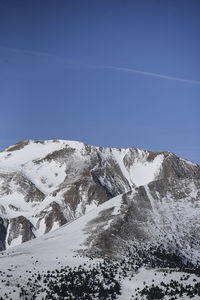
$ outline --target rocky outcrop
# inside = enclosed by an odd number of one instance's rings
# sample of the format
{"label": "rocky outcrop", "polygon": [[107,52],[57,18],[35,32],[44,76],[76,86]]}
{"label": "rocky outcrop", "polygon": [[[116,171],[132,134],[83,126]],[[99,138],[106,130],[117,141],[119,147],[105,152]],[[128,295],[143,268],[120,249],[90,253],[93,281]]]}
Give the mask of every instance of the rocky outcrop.
{"label": "rocky outcrop", "polygon": [[27,139],[20,141],[14,145],[12,146],[7,147],[6,149],[9,153],[10,152],[22,149],[23,148],[27,145],[29,144],[29,140]]}
{"label": "rocky outcrop", "polygon": [[22,196],[25,202],[40,202],[44,199],[45,195],[24,175],[20,172],[10,172],[6,171],[4,172],[0,172],[0,180],[1,184],[0,189],[0,196],[7,196],[11,195],[15,192],[16,193],[20,196]]}
{"label": "rocky outcrop", "polygon": [[200,167],[197,165],[187,160],[178,158],[177,156],[172,153],[170,153],[165,156],[165,160],[163,162],[162,169],[160,173],[160,178],[166,178],[170,177],[177,178],[200,178]]}
{"label": "rocky outcrop", "polygon": [[9,230],[7,238],[7,242],[8,246],[13,246],[17,244],[25,242],[35,238],[35,236],[32,230],[33,230],[33,225],[23,216],[18,216],[20,217],[12,218],[10,219],[9,226]]}
{"label": "rocky outcrop", "polygon": [[39,218],[37,223],[36,228],[39,228],[41,224],[43,222],[42,234],[46,233],[63,225],[68,221],[65,217],[63,213],[62,209],[60,205],[54,201],[53,201],[43,210],[39,213],[37,217]]}
{"label": "rocky outcrop", "polygon": [[6,248],[5,242],[7,231],[8,221],[3,219],[0,216],[0,251],[5,250]]}

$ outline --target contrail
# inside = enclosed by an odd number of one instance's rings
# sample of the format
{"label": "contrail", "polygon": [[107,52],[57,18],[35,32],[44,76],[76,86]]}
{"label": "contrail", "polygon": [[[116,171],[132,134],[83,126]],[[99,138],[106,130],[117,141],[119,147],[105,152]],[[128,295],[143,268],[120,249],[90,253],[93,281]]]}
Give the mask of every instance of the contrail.
{"label": "contrail", "polygon": [[39,52],[35,51],[22,49],[18,48],[12,48],[8,47],[0,46],[0,49],[6,51],[12,52],[13,53],[26,55],[41,56],[53,58],[58,58],[57,56],[43,52]]}
{"label": "contrail", "polygon": [[144,71],[130,68],[117,67],[113,66],[105,66],[106,69],[116,70],[118,71],[134,73],[143,75],[148,76],[160,78],[164,79],[177,81],[187,83],[196,84],[200,84],[200,81],[198,80],[193,80],[187,79],[176,77],[166,75],[157,73],[149,72]]}
{"label": "contrail", "polygon": [[102,66],[95,65],[93,64],[89,64],[81,61],[69,59],[67,59],[63,57],[57,55],[44,52],[41,52],[23,49],[17,48],[13,48],[2,46],[0,44],[0,50],[2,50],[17,54],[21,55],[30,56],[46,59],[47,59],[52,62],[53,61],[60,64],[65,65],[77,66],[93,69],[102,69]]}
{"label": "contrail", "polygon": [[5,47],[0,45],[0,50],[2,50],[17,54],[19,54],[27,56],[32,56],[45,59],[49,59],[51,61],[55,61],[55,62],[67,65],[83,65],[84,67],[84,64],[78,61],[70,60],[68,60],[64,58],[57,55],[52,54],[44,52],[41,52],[29,50],[24,49],[16,48]]}
{"label": "contrail", "polygon": [[172,76],[168,76],[168,75],[151,72],[144,71],[136,69],[120,67],[112,66],[101,66],[85,63],[78,61],[72,60],[68,60],[62,57],[56,55],[43,52],[39,52],[35,51],[16,48],[12,48],[6,47],[0,45],[0,49],[3,50],[9,51],[18,54],[29,55],[41,57],[56,61],[57,63],[61,63],[65,65],[77,65],[88,68],[95,69],[106,69],[115,70],[123,72],[127,72],[134,73],[142,75],[154,77],[164,79],[177,81],[187,83],[196,84],[200,85],[200,80],[194,80],[181,78]]}

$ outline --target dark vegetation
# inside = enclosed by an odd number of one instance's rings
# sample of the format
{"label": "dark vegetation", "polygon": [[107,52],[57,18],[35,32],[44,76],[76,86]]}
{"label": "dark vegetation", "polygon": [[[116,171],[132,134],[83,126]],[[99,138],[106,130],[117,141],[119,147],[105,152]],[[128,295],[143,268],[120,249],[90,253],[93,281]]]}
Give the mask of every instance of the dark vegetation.
{"label": "dark vegetation", "polygon": [[187,284],[185,285],[181,282],[171,279],[170,283],[167,284],[163,282],[158,286],[153,285],[149,287],[148,286],[141,290],[142,291],[137,291],[140,296],[138,299],[145,295],[148,300],[159,299],[163,299],[164,296],[169,296],[171,300],[180,299],[183,295],[187,296],[188,300],[198,295],[200,299],[200,282],[193,284],[195,285]]}
{"label": "dark vegetation", "polygon": [[[90,267],[81,266],[72,268],[68,266],[63,266],[59,269],[57,269],[40,274],[39,272],[26,271],[27,273],[27,281],[26,285],[18,284],[20,299],[29,300],[37,299],[37,296],[44,295],[41,299],[70,299],[81,299],[85,300],[100,299],[117,299],[117,297],[120,293],[120,286],[119,281],[115,277],[118,270],[118,265],[113,266],[110,261],[105,261],[101,263],[88,266]],[[10,293],[5,293],[0,300],[5,299],[12,299]],[[9,277],[4,280],[6,286],[10,286]],[[2,275],[6,275],[0,273]]]}
{"label": "dark vegetation", "polygon": [[[120,261],[109,259],[105,259],[98,263],[90,256],[88,263],[77,267],[61,266],[59,260],[57,269],[39,273],[36,267],[32,271],[26,270],[25,278],[19,278],[16,287],[12,288],[16,291],[17,298],[24,300],[33,300],[39,298],[45,300],[51,299],[88,300],[98,299],[99,300],[116,300],[121,293],[121,287],[120,282],[124,279],[134,280],[134,276],[140,267],[145,265],[146,267],[159,269],[163,273],[165,277],[167,273],[178,272],[184,272],[179,281],[173,280],[167,283],[163,281],[158,285],[154,284],[154,279],[150,286],[145,285],[142,289],[137,288],[132,298],[136,300],[145,299],[151,300],[156,299],[162,299],[166,295],[170,296],[171,300],[179,299],[183,295],[189,298],[196,296],[200,296],[200,268],[187,261],[186,259],[181,257],[179,253],[170,253],[159,247],[150,247],[148,251],[136,249],[130,252]],[[12,269],[8,269],[7,272],[0,271],[0,277],[5,286],[12,287]],[[11,292],[7,292],[2,296],[0,291],[0,300],[10,299],[14,299]],[[186,284],[191,275],[196,275],[196,279],[193,279],[193,284]],[[33,265],[36,266],[39,261],[33,261]],[[156,272],[155,276],[160,276]]]}

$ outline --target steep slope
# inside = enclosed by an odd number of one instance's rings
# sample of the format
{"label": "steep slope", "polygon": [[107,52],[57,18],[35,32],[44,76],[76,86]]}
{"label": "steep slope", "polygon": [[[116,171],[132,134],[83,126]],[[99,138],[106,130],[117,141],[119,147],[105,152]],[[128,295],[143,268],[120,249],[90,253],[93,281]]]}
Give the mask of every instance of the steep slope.
{"label": "steep slope", "polygon": [[[122,290],[128,286],[130,296],[134,291],[130,284],[137,288],[137,282],[133,279],[141,277],[138,286],[142,289],[141,283],[143,276],[153,279],[155,271],[147,271],[139,268],[146,266],[153,268],[189,268],[193,268],[199,265],[200,257],[199,231],[200,221],[200,180],[194,179],[175,179],[171,178],[155,181],[113,198],[100,205],[86,214],[54,231],[28,242],[9,249],[0,255],[1,276],[12,275],[0,283],[1,297],[10,289],[13,299],[25,299],[26,294],[19,296],[23,286],[29,298],[38,290],[37,300],[48,294],[48,287],[52,285],[50,299],[60,291],[54,286],[59,286],[59,281],[52,282],[55,272],[60,280],[70,285],[68,277],[77,278],[78,274],[92,274],[95,272],[96,280],[90,284],[96,286],[103,282],[105,287],[110,286],[106,280],[106,275],[113,284],[117,285],[116,280],[122,285]],[[169,281],[175,278],[180,280],[183,273],[174,275],[166,275]],[[32,285],[27,278],[27,274],[38,280]],[[104,263],[101,258],[112,258],[111,263]],[[165,275],[161,275],[157,281],[161,282]],[[137,275],[138,268],[143,275]],[[79,299],[94,299],[96,298],[85,298],[83,296]],[[48,276],[42,277],[43,272]],[[124,295],[128,295],[126,289]],[[121,299],[125,299],[122,293]],[[74,299],[70,295],[68,299]],[[81,280],[85,280],[84,275]],[[91,272],[91,263],[93,265]]]}
{"label": "steep slope", "polygon": [[[192,179],[171,179],[164,179],[152,182],[147,185],[138,187],[133,190],[122,195],[121,201],[120,212],[113,216],[111,209],[104,211],[95,219],[88,223],[84,231],[89,234],[85,243],[87,255],[117,258],[122,256],[126,256],[128,252],[135,253],[135,259],[149,260],[152,264],[155,258],[157,264],[159,259],[161,259],[161,265],[165,259],[170,259],[169,263],[173,264],[172,257],[164,257],[165,252],[176,254],[186,262],[187,260],[196,264],[200,258],[200,234],[199,230],[200,222],[200,180]],[[106,220],[109,225],[103,224]]]}
{"label": "steep slope", "polygon": [[128,149],[105,148],[92,146],[77,142],[59,140],[39,141],[25,140],[0,152],[0,216],[1,220],[0,241],[0,249],[4,249],[34,238],[57,228],[68,222],[77,218],[111,198],[131,190],[136,187],[158,179],[167,178],[200,178],[200,167],[186,160],[180,159],[170,152],[154,152],[132,148]]}
{"label": "steep slope", "polygon": [[[197,262],[200,254],[200,233],[198,229],[200,225],[200,180],[180,179],[162,179],[134,189],[131,191],[115,197],[98,206],[98,207],[73,221],[52,232],[37,238],[24,244],[7,250],[6,255],[10,255],[10,259],[15,258],[18,251],[40,258],[50,261],[55,261],[55,255],[63,260],[63,252],[71,260],[75,253],[85,256],[94,257],[107,257],[122,258],[127,255],[127,251],[140,247],[150,245],[154,251],[153,246],[162,247],[175,253],[177,249],[181,250],[182,255],[190,260]],[[11,256],[14,250],[15,255]]]}

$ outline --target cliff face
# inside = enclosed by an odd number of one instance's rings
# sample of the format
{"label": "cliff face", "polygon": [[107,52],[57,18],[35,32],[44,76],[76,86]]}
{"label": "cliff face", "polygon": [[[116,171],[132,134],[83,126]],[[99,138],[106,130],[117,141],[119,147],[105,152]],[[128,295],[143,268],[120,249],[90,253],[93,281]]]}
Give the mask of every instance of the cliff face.
{"label": "cliff face", "polygon": [[[102,204],[115,196],[129,192],[140,186],[153,182],[156,187],[153,197],[165,190],[161,179],[166,180],[166,185],[171,185],[171,179],[177,180],[186,179],[190,181],[200,178],[200,167],[186,160],[181,159],[169,152],[154,152],[132,148],[126,149],[107,148],[91,146],[77,142],[57,140],[47,141],[32,141],[26,140],[7,148],[0,153],[0,246],[1,250],[34,238],[57,228],[64,224],[77,218]],[[137,210],[149,196],[141,186],[138,190],[139,199]],[[186,194],[186,190],[180,186],[180,193]],[[130,205],[129,214],[133,213]],[[147,200],[145,205],[150,205]]]}
{"label": "cliff face", "polygon": [[6,248],[5,243],[7,231],[7,220],[2,218],[0,218],[0,251],[4,250]]}

